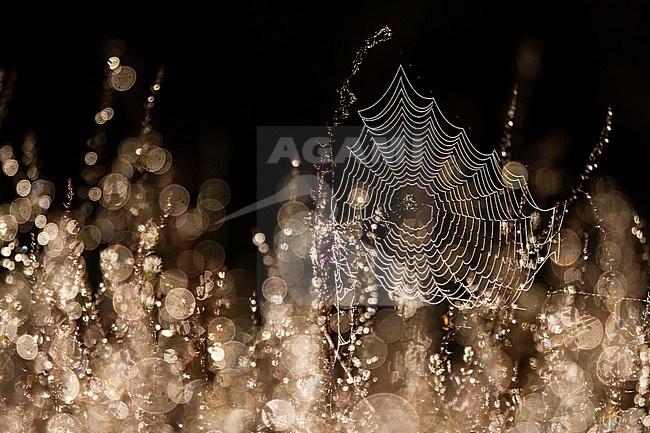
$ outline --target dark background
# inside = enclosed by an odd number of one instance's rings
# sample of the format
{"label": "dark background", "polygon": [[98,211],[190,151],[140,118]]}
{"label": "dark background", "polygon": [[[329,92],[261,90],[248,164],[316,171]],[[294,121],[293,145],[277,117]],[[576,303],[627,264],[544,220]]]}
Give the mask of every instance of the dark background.
{"label": "dark background", "polygon": [[[179,166],[180,181],[194,191],[204,179],[216,175],[228,181],[232,190],[229,212],[256,201],[256,128],[260,125],[321,125],[330,118],[337,99],[336,88],[348,73],[354,54],[365,38],[386,23],[394,32],[393,40],[372,50],[351,86],[359,100],[357,110],[371,104],[383,93],[400,62],[405,65],[411,81],[423,93],[434,96],[449,120],[465,128],[479,150],[490,151],[499,143],[512,84],[519,81],[522,103],[515,131],[513,155],[522,157],[528,148],[556,130],[562,131],[566,153],[557,166],[577,174],[598,138],[608,104],[614,108],[613,141],[602,157],[601,171],[613,175],[644,217],[650,217],[646,186],[650,178],[650,6],[646,0],[636,0],[607,5],[589,1],[557,2],[408,1],[391,3],[378,1],[326,2],[314,6],[304,2],[214,2],[207,10],[205,2],[89,2],[79,3],[61,2],[46,9],[36,5],[3,11],[0,20],[0,66],[20,71],[9,114],[0,133],[0,139],[20,143],[23,131],[30,128],[38,135],[43,175],[55,182],[61,201],[67,177],[75,177],[83,165],[84,143],[93,132],[95,114],[98,110],[105,62],[100,48],[109,36],[125,40],[130,61],[138,65],[139,85],[115,102],[115,124],[107,145],[116,147],[120,138],[137,133],[146,91],[161,64],[167,69],[154,114],[154,123]],[[250,237],[256,223],[254,214],[230,222],[227,260],[232,266],[249,263],[256,255]],[[537,73],[525,77],[517,63],[528,50],[538,54]],[[355,115],[348,122],[359,124]]]}

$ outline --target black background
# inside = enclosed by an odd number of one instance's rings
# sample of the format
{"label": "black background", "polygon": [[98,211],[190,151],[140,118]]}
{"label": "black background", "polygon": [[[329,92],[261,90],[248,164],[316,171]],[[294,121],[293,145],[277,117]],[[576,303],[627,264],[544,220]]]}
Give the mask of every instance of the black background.
{"label": "black background", "polygon": [[[608,104],[614,109],[613,140],[603,156],[600,170],[613,175],[644,217],[650,218],[647,187],[650,177],[650,6],[646,0],[635,0],[604,5],[591,1],[557,2],[412,1],[396,2],[365,1],[308,3],[252,2],[143,2],[112,1],[75,3],[61,2],[45,9],[36,4],[3,10],[0,20],[0,66],[21,72],[0,138],[19,143],[23,131],[30,128],[38,135],[43,175],[54,181],[60,194],[65,188],[65,179],[76,176],[82,166],[85,142],[95,127],[93,120],[99,106],[105,61],[100,46],[109,36],[122,38],[139,67],[139,86],[116,102],[115,127],[108,144],[116,147],[120,138],[137,133],[142,109],[140,103],[160,64],[167,69],[154,114],[154,123],[179,166],[180,181],[194,191],[204,179],[216,174],[226,179],[232,188],[231,212],[256,200],[256,128],[260,125],[321,125],[330,118],[337,99],[336,88],[350,70],[351,59],[366,37],[385,24],[394,30],[394,39],[371,52],[351,87],[359,99],[357,110],[371,104],[384,92],[399,63],[403,64],[417,89],[436,98],[445,115],[456,125],[465,127],[474,145],[486,152],[498,145],[512,84],[518,79],[516,60],[523,40],[541,47],[541,67],[536,79],[520,83],[522,94],[527,95],[515,134],[513,155],[524,155],[525,149],[556,128],[566,131],[569,157],[558,163],[577,173],[598,138]],[[249,238],[255,224],[254,214],[232,221],[229,228],[228,261],[246,263],[256,255]]]}

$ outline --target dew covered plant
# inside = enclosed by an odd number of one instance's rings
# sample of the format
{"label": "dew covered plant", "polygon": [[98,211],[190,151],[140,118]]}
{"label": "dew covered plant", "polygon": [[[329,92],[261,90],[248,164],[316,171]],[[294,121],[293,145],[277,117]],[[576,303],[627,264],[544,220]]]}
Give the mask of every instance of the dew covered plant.
{"label": "dew covered plant", "polygon": [[[88,139],[80,185],[71,183],[56,197],[54,184],[42,176],[36,135],[27,133],[20,147],[8,143],[0,147],[0,164],[12,191],[0,206],[0,424],[6,432],[80,433],[419,432],[591,433],[648,431],[647,401],[650,384],[650,352],[648,348],[648,249],[644,220],[611,177],[594,174],[612,128],[612,111],[608,108],[600,138],[567,198],[557,198],[551,156],[544,147],[531,151],[536,163],[512,160],[510,151],[518,91],[515,86],[501,142],[492,153],[481,154],[469,141],[463,129],[451,126],[434,100],[417,94],[401,66],[384,96],[360,114],[365,127],[344,168],[333,163],[334,129],[345,122],[356,99],[349,88],[367,52],[392,37],[386,26],[365,41],[339,91],[340,99],[315,168],[292,160],[272,234],[254,230],[250,247],[258,250],[263,270],[229,269],[223,246],[211,236],[227,224],[228,184],[218,177],[205,180],[193,195],[175,180],[172,157],[152,123],[153,109],[162,87],[164,72],[161,68],[148,89],[140,130],[120,139],[114,159],[106,133],[116,114],[115,96],[129,91],[140,77],[124,58],[124,42],[114,38],[104,43],[105,83],[98,111],[89,117],[97,129]],[[15,76],[0,70],[0,124],[4,120]],[[312,167],[317,181],[313,189],[301,185]]]}

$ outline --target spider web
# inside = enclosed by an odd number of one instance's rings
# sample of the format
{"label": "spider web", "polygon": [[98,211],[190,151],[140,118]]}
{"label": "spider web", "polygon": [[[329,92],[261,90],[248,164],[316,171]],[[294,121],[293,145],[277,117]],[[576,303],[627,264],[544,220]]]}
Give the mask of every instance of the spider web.
{"label": "spider web", "polygon": [[556,207],[544,209],[536,205],[529,191],[526,178],[501,161],[496,150],[489,154],[480,153],[470,142],[464,130],[453,125],[444,117],[433,98],[422,96],[413,89],[401,65],[388,90],[374,105],[359,111],[364,125],[359,139],[349,148],[350,156],[342,173],[334,183],[331,205],[335,241],[333,249],[337,306],[342,299],[359,298],[371,286],[383,288],[392,300],[416,300],[434,304],[446,299],[462,306],[488,305],[493,307],[513,302],[521,291],[529,288],[536,273],[554,250],[551,246],[559,228],[563,212]]}

